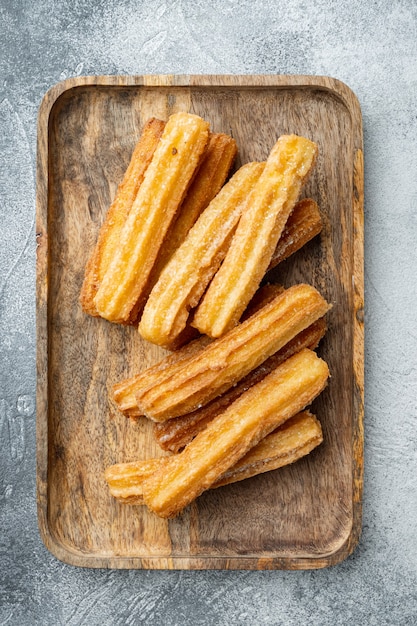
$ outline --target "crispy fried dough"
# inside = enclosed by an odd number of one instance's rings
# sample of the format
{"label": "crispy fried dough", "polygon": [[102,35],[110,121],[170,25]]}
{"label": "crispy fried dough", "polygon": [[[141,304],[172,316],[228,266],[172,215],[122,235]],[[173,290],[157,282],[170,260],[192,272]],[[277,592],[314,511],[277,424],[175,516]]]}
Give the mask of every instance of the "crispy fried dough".
{"label": "crispy fried dough", "polygon": [[[185,345],[155,365],[136,375],[128,379],[123,380],[113,386],[112,395],[112,399],[115,403],[118,409],[130,417],[138,417],[142,415],[141,411],[137,405],[135,394],[146,386],[152,384],[156,381],[160,380],[159,372],[195,354],[201,350],[212,341],[208,336],[203,335]],[[264,306],[273,300],[276,296],[285,290],[282,286],[275,284],[266,284],[259,289],[250,303],[242,319],[246,319],[258,311]],[[173,374],[174,370],[170,368],[169,375]]]}
{"label": "crispy fried dough", "polygon": [[325,386],[329,374],[327,364],[312,351],[305,349],[287,360],[259,383],[248,390],[223,413],[217,417],[179,454],[170,457],[164,465],[143,481],[143,499],[148,508],[159,516],[166,518],[173,517],[205,490],[209,488],[231,467],[237,463],[250,449],[281,424],[311,403]]}
{"label": "crispy fried dough", "polygon": [[[268,435],[242,457],[239,461],[212,484],[210,488],[215,488],[238,481],[291,464],[309,453],[323,441],[321,423],[307,410],[298,413],[286,421],[277,429]],[[122,503],[139,505],[144,504],[143,500],[142,485],[144,480],[149,477],[165,463],[169,457],[163,457],[142,461],[117,464],[106,469],[105,476],[111,495]]]}
{"label": "crispy fried dough", "polygon": [[170,376],[184,360],[189,358],[199,352],[212,341],[208,336],[201,336],[177,351],[172,353],[156,364],[148,368],[144,371],[132,377],[123,380],[113,386],[112,394],[112,398],[120,411],[125,412],[129,415],[137,417],[142,415],[137,406],[135,394],[140,390],[159,381],[161,377],[161,373],[169,368]]}
{"label": "crispy fried dough", "polygon": [[170,375],[169,367],[160,374],[160,381],[145,387],[136,393],[136,401],[143,414],[156,421],[164,421],[189,412],[205,404],[231,387],[291,340],[299,333],[325,314],[330,307],[316,289],[308,285],[296,285],[286,290],[258,312],[220,338],[210,343],[200,352],[176,366],[175,374]]}
{"label": "crispy fried dough", "polygon": [[222,395],[216,398],[204,406],[184,415],[166,421],[154,424],[154,432],[155,438],[162,449],[177,453],[184,447],[216,417],[249,388],[256,384],[285,360],[297,352],[305,348],[315,349],[326,331],[326,321],[322,317],[300,333],[280,350],[270,357],[258,367],[253,370],[238,383]]}
{"label": "crispy fried dough", "polygon": [[232,467],[227,471],[210,488],[215,488],[238,481],[288,465],[307,455],[323,441],[322,426],[315,416],[309,411],[305,410],[288,419],[277,429],[263,439]]}
{"label": "crispy fried dough", "polygon": [[219,337],[236,324],[247,304],[255,292],[268,267],[282,231],[294,207],[302,186],[314,163],[317,152],[316,144],[305,138],[294,135],[280,137],[270,153],[263,173],[252,191],[247,210],[243,213],[223,263],[211,282],[194,316],[192,324],[201,332],[213,337]]}
{"label": "crispy fried dough", "polygon": [[146,170],[150,163],[165,126],[165,122],[152,117],[145,125],[133,153],[122,182],[119,186],[115,197],[108,211],[104,222],[99,233],[97,243],[90,257],[86,267],[84,280],[80,296],[80,302],[84,311],[94,316],[98,316],[97,310],[94,301],[100,283],[119,244],[120,234],[138,191],[143,181]]}
{"label": "crispy fried dough", "polygon": [[211,133],[208,146],[205,152],[200,166],[175,219],[168,231],[164,245],[159,254],[152,272],[154,285],[163,268],[176,250],[182,243],[202,212],[219,192],[224,184],[232,166],[237,153],[237,146],[235,140],[228,135],[221,133]]}
{"label": "crispy fried dough", "polygon": [[322,221],[318,205],[312,198],[305,198],[296,203],[293,211],[289,217],[282,232],[279,240],[271,259],[268,270],[273,268],[304,246],[308,242],[321,232],[322,226]]}
{"label": "crispy fried dough", "polygon": [[183,242],[173,255],[163,270],[146,303],[139,326],[139,332],[145,339],[162,346],[170,345],[185,328],[190,310],[197,305],[208,284],[220,265],[226,254],[230,241],[246,203],[248,196],[261,175],[265,164],[257,163],[248,163],[240,168],[201,214]]}
{"label": "crispy fried dough", "polygon": [[108,267],[94,300],[98,313],[103,317],[114,322],[126,321],[146,285],[150,272],[168,229],[182,201],[196,171],[207,145],[209,136],[209,124],[198,116],[185,113],[178,113],[170,116],[138,192],[120,235],[120,244]]}
{"label": "crispy fried dough", "polygon": [[[175,251],[182,243],[199,216],[220,190],[226,179],[237,153],[237,148],[235,140],[226,134],[218,133],[210,133],[209,142],[195,176],[178,211],[170,225],[151,271],[145,287],[131,314],[132,320],[139,321],[148,298],[163,269]],[[199,332],[188,324],[183,332],[177,335],[173,341],[164,346],[171,350],[175,350],[198,336]]]}
{"label": "crispy fried dough", "polygon": [[[306,198],[297,202],[282,232],[268,268],[268,271],[273,268],[299,250],[308,242],[320,233],[322,229],[322,222],[320,212],[317,204],[312,198]],[[171,350],[175,350],[198,336],[198,330],[193,328],[188,322],[183,332],[178,335],[175,340],[165,346],[167,348]],[[242,314],[242,319],[245,319],[246,311]]]}
{"label": "crispy fried dough", "polygon": [[120,502],[130,504],[143,504],[142,489],[142,485],[144,480],[149,477],[164,464],[169,457],[162,457],[160,458],[154,458],[141,461],[137,461],[112,465],[105,470],[105,478],[110,490],[111,495],[118,499]]}

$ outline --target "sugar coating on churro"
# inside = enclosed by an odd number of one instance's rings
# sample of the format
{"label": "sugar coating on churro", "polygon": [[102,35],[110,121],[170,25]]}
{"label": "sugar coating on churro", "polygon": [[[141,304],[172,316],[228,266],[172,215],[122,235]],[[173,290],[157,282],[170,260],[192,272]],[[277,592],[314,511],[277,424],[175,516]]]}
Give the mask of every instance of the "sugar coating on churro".
{"label": "sugar coating on churro", "polygon": [[99,315],[111,321],[125,321],[141,295],[156,257],[164,239],[165,234],[186,192],[206,148],[209,136],[209,124],[198,116],[184,113],[176,113],[169,118],[134,202],[121,232],[119,246],[104,276],[95,298],[95,304]]}
{"label": "sugar coating on churro", "polygon": [[[323,441],[321,425],[316,417],[307,410],[298,413],[286,421],[277,429],[268,435],[252,448],[234,465],[230,468],[212,484],[210,488],[215,488],[235,482],[291,464],[309,453]],[[163,457],[112,465],[106,469],[105,476],[111,495],[122,503],[129,504],[143,504],[143,482],[166,463],[169,457]]]}
{"label": "sugar coating on churro", "polygon": [[99,316],[94,301],[95,296],[106,271],[119,245],[120,234],[144,178],[145,172],[151,161],[165,126],[165,122],[152,117],[145,125],[131,157],[130,162],[123,179],[117,190],[114,200],[107,212],[105,220],[100,229],[96,245],[87,263],[85,274],[80,296],[80,302],[84,311],[94,316]]}
{"label": "sugar coating on churro", "polygon": [[321,318],[293,338],[291,341],[248,374],[230,389],[207,404],[187,414],[162,422],[155,422],[154,427],[154,437],[164,451],[178,452],[184,447],[219,414],[248,389],[259,382],[274,369],[292,355],[305,348],[315,349],[324,335],[326,330],[325,318]]}
{"label": "sugar coating on churro", "polygon": [[280,137],[270,153],[265,168],[252,193],[248,208],[243,214],[222,265],[210,284],[196,312],[192,323],[201,332],[214,337],[219,337],[236,324],[247,304],[255,292],[267,269],[273,253],[286,222],[298,198],[301,188],[313,165],[317,154],[316,144],[305,138],[294,135]]}
{"label": "sugar coating on churro", "polygon": [[328,304],[314,287],[300,284],[289,288],[255,314],[220,338],[214,341],[196,355],[183,361],[173,375],[169,375],[169,368],[161,373],[160,381],[150,386],[146,386],[136,393],[137,404],[144,414],[155,421],[164,421],[191,411],[205,404],[218,395],[230,388],[243,377],[290,341],[295,336],[325,314],[329,308]]}
{"label": "sugar coating on churro", "polygon": [[310,240],[321,232],[322,226],[322,221],[318,205],[315,201],[310,198],[306,198],[297,202],[282,231],[280,238],[269,263],[268,270],[273,268],[293,254],[305,245]]}
{"label": "sugar coating on churro", "polygon": [[[202,335],[178,349],[153,366],[134,376],[121,381],[113,386],[112,393],[112,399],[115,403],[118,409],[130,417],[137,417],[142,414],[137,404],[135,394],[141,390],[145,384],[150,385],[159,379],[159,372],[166,370],[170,366],[169,375],[172,375],[174,370],[172,366],[179,366],[180,362],[196,354],[200,351],[212,341],[209,337]],[[260,288],[251,301],[242,319],[243,320],[258,312],[261,308],[273,300],[276,296],[285,290],[282,286],[275,284],[265,284]]]}
{"label": "sugar coating on churro", "polygon": [[182,243],[202,212],[221,189],[226,180],[237,153],[237,146],[235,140],[228,135],[221,133],[211,133],[207,147],[195,177],[190,186],[178,212],[167,233],[166,239],[156,260],[151,276],[152,287],[156,282],[163,268],[177,249]]}
{"label": "sugar coating on churro", "polygon": [[230,239],[236,227],[248,197],[262,173],[265,164],[257,163],[250,163],[241,167],[204,210],[195,224],[163,270],[146,303],[139,326],[139,332],[145,339],[162,346],[170,345],[186,326],[190,309],[196,306],[210,281],[226,254]]}
{"label": "sugar coating on churro", "polygon": [[136,393],[145,387],[159,381],[163,372],[168,370],[168,374],[171,375],[180,367],[183,361],[198,353],[207,345],[212,341],[206,336],[201,336],[178,350],[167,356],[159,362],[139,374],[123,380],[113,386],[112,391],[112,399],[119,410],[133,416],[138,416],[142,415],[138,408],[136,400]]}
{"label": "sugar coating on churro", "polygon": [[165,465],[155,472],[143,482],[143,499],[148,508],[161,517],[173,517],[211,485],[262,439],[281,424],[308,405],[325,387],[329,373],[326,363],[313,352],[305,349],[290,358],[259,383],[250,389],[237,400],[223,413],[213,420],[180,454],[170,457]]}

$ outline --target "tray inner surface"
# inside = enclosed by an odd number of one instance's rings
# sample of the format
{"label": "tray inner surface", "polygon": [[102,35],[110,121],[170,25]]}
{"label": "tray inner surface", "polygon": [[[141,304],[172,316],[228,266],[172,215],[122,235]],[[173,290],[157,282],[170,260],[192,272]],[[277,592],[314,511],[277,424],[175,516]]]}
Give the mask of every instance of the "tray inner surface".
{"label": "tray inner surface", "polygon": [[[48,447],[48,525],[53,536],[69,553],[101,557],[129,558],[178,557],[236,557],[281,558],[318,557],[334,552],[345,541],[352,527],[352,448],[353,390],[352,275],[353,271],[352,174],[353,152],[351,115],[344,102],[329,91],[313,88],[142,87],[82,86],[64,92],[53,106],[49,121],[49,162],[48,236],[49,246],[48,335],[49,379]],[[209,120],[213,130],[233,134],[239,147],[238,165],[253,160],[264,160],[279,134],[298,133],[318,142],[320,157],[302,195],[314,197],[321,209],[324,225],[322,234],[277,269],[270,278],[287,286],[299,282],[313,283],[334,306],[328,317],[328,332],[318,352],[328,362],[332,377],[329,386],[312,406],[323,426],[324,443],[306,458],[293,465],[240,483],[205,493],[178,518],[168,521],[158,519],[143,507],[121,506],[110,497],[102,474],[107,465],[161,454],[146,421],[129,422],[108,404],[108,389],[116,382],[143,369],[160,359],[165,352],[141,340],[135,328],[125,328],[82,314],[78,300],[85,264],[104,216],[126,168],[143,123],[151,116],[164,118],[178,110],[188,110]]]}

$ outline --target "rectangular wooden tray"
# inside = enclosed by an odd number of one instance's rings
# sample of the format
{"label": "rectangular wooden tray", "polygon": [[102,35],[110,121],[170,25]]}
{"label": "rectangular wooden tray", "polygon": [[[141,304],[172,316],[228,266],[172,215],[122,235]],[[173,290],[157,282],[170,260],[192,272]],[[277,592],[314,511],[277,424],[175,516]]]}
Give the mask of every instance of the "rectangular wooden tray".
{"label": "rectangular wooden tray", "polygon": [[[53,87],[44,97],[39,113],[37,179],[37,371],[37,496],[40,533],[48,549],[60,560],[78,566],[120,568],[217,569],[301,569],[325,567],[341,561],[352,552],[360,536],[363,465],[363,150],[361,112],[355,96],[345,84],[331,78],[298,76],[113,76],[72,78]],[[83,314],[78,302],[85,264],[104,216],[124,172],[144,121],[152,116],[163,118],[182,109],[206,117],[214,131],[232,133],[239,147],[239,164],[252,160],[264,160],[279,134],[296,133],[317,141],[321,155],[304,192],[318,201],[324,222],[322,234],[273,272],[273,279],[288,286],[298,282],[311,282],[332,304],[328,332],[318,351],[331,367],[330,385],[312,407],[323,425],[324,441],[314,452],[294,465],[204,494],[175,520],[160,520],[142,507],[122,506],[110,497],[102,474],[108,464],[160,455],[147,423],[129,421],[108,406],[108,389],[116,382],[143,369],[160,359],[164,351],[143,342],[134,328],[124,328]]]}

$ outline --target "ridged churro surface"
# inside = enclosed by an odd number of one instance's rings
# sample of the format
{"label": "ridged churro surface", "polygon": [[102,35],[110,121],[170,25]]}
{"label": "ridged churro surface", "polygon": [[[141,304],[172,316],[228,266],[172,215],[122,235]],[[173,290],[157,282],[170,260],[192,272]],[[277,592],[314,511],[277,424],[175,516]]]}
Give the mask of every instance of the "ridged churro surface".
{"label": "ridged churro surface", "polygon": [[310,198],[306,198],[297,202],[285,225],[268,267],[268,270],[275,267],[305,245],[309,241],[321,232],[322,226],[322,222],[319,208],[316,202]]}
{"label": "ridged churro surface", "polygon": [[142,133],[134,150],[122,182],[119,186],[115,197],[108,211],[104,222],[100,230],[96,245],[86,267],[84,280],[80,296],[80,302],[84,311],[94,316],[98,316],[97,310],[94,301],[98,288],[119,244],[120,234],[144,178],[145,172],[151,161],[165,126],[165,122],[152,117],[144,126]]}
{"label": "ridged churro surface", "polygon": [[188,190],[177,216],[168,231],[164,245],[159,254],[153,272],[154,285],[163,268],[176,250],[182,243],[202,212],[221,189],[226,180],[237,153],[237,146],[235,140],[228,135],[221,133],[211,133],[208,145],[197,173]]}
{"label": "ridged churro surface", "polygon": [[284,226],[298,198],[301,188],[315,161],[317,150],[316,144],[305,138],[294,135],[280,137],[271,151],[262,175],[254,188],[246,210],[243,214],[222,265],[212,281],[194,316],[193,325],[201,332],[214,337],[219,337],[236,324],[246,306],[258,287],[268,267]]}
{"label": "ridged churro surface", "polygon": [[250,163],[241,167],[221,190],[204,211],[163,270],[147,301],[139,326],[139,332],[145,339],[162,346],[170,345],[185,328],[190,310],[197,305],[208,284],[225,256],[232,236],[243,210],[248,197],[262,173],[265,164]]}
{"label": "ridged churro surface", "polygon": [[106,271],[95,298],[95,304],[98,312],[102,317],[115,322],[126,321],[146,286],[149,275],[170,224],[176,213],[190,184],[206,148],[209,136],[209,124],[198,116],[185,113],[176,113],[169,118],[134,202],[121,232],[119,246]]}
{"label": "ridged churro surface", "polygon": [[223,413],[213,420],[180,454],[170,457],[166,464],[143,482],[143,499],[148,508],[161,517],[173,517],[211,485],[263,438],[288,419],[307,406],[324,389],[329,373],[326,363],[317,357],[315,353],[306,349],[291,357],[259,383],[247,391]]}
{"label": "ridged churro surface", "polygon": [[219,414],[253,385],[259,382],[274,369],[292,355],[305,348],[315,349],[326,330],[325,318],[321,318],[300,333],[280,350],[271,356],[263,363],[248,374],[238,383],[226,392],[200,408],[187,414],[166,421],[154,424],[154,435],[162,449],[177,453],[184,447]]}
{"label": "ridged churro surface", "polygon": [[123,380],[113,386],[112,394],[112,398],[120,411],[125,412],[129,415],[136,416],[142,415],[137,405],[136,398],[136,393],[145,387],[150,386],[161,379],[161,373],[165,370],[169,370],[168,375],[172,375],[181,365],[182,361],[191,357],[199,352],[212,341],[206,336],[201,336],[183,347],[179,350],[169,355],[159,362],[139,374]]}
{"label": "ridged churro surface", "polygon": [[[242,480],[293,463],[310,452],[322,442],[322,431],[319,421],[308,411],[302,411],[286,421],[277,429],[268,435],[249,451],[233,466],[210,486],[214,488]],[[164,465],[170,457],[163,457],[114,465],[106,469],[105,476],[111,494],[122,503],[133,504],[144,504],[142,486],[144,481]]]}
{"label": "ridged churro surface", "polygon": [[222,337],[211,343],[202,351],[189,359],[184,360],[171,376],[168,368],[161,372],[160,381],[136,393],[137,404],[144,414],[155,421],[164,421],[189,412],[205,404],[231,387],[252,370],[285,345],[299,333],[325,314],[330,306],[313,286],[300,284],[289,288],[255,314]]}
{"label": "ridged churro surface", "polygon": [[324,440],[320,423],[310,411],[306,410],[295,415],[263,439],[232,467],[228,470],[210,487],[215,488],[235,482],[291,464],[308,454]]}
{"label": "ridged churro surface", "polygon": [[[138,417],[142,414],[137,404],[135,394],[146,386],[149,386],[160,379],[159,373],[169,367],[169,376],[174,373],[173,365],[180,366],[181,361],[194,355],[200,351],[212,341],[209,337],[202,335],[186,344],[158,363],[142,372],[128,379],[123,380],[113,386],[112,394],[112,398],[118,409],[130,417]],[[260,288],[251,301],[242,319],[246,319],[258,311],[264,306],[273,300],[276,296],[285,290],[282,286],[274,284],[265,284]]]}

